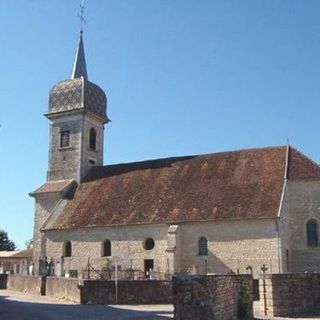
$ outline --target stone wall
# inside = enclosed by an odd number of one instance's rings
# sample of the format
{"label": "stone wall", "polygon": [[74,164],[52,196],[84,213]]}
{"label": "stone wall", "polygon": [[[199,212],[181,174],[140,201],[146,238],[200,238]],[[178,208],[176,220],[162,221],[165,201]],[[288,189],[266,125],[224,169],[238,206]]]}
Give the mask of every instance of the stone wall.
{"label": "stone wall", "polygon": [[[66,115],[53,119],[50,125],[50,136],[49,157],[49,161],[47,177],[49,181],[68,179],[75,179],[76,181],[80,181],[80,177],[82,137],[83,115],[79,114],[66,116]],[[69,147],[61,148],[61,132],[63,129],[70,130],[70,143]]]}
{"label": "stone wall", "polygon": [[45,277],[38,276],[27,276],[15,274],[11,274],[8,276],[7,289],[17,291],[28,293],[41,295],[45,295],[46,279]]}
{"label": "stone wall", "polygon": [[44,257],[46,254],[46,247],[45,238],[43,234],[40,230],[43,225],[49,217],[54,207],[56,206],[60,199],[60,195],[55,193],[49,194],[41,194],[35,195],[35,212],[34,219],[33,242],[33,252],[34,272],[35,276],[39,274],[39,261],[40,257]]}
{"label": "stone wall", "polygon": [[0,289],[7,289],[7,287],[8,275],[6,274],[0,274]]}
{"label": "stone wall", "polygon": [[[245,273],[248,266],[252,267],[254,275],[258,276],[261,267],[264,263],[271,272],[279,272],[279,248],[276,233],[276,221],[272,219],[257,220],[220,221],[182,224],[177,227],[164,224],[160,225],[140,225],[94,228],[88,228],[65,230],[54,230],[45,232],[46,253],[44,255],[55,261],[61,257],[63,250],[63,243],[68,240],[72,242],[72,258],[65,258],[64,269],[77,270],[79,275],[86,267],[89,257],[91,265],[97,270],[101,269],[104,264],[109,263],[109,267],[113,266],[115,256],[122,270],[131,268],[144,271],[144,259],[154,259],[154,271],[164,273],[204,274],[209,273],[222,274],[229,273],[231,269],[235,272]],[[110,239],[112,247],[112,256],[106,259],[101,257],[103,243],[104,239]],[[208,238],[208,256],[199,255],[198,243],[201,236]],[[144,241],[148,238],[153,238],[156,246],[151,250],[145,250]]]}
{"label": "stone wall", "polygon": [[[182,273],[185,273],[192,269],[192,273],[203,274],[209,273],[220,274],[227,274],[231,270],[236,273],[246,273],[246,268],[251,265],[255,278],[259,275],[261,266],[264,264],[273,272],[278,272],[279,268],[278,253],[278,244],[276,230],[276,223],[275,219],[252,219],[243,220],[239,220],[191,223],[181,225],[181,259]],[[199,255],[198,242],[201,236],[208,238],[208,256],[203,256]]]}
{"label": "stone wall", "polygon": [[[63,299],[79,303],[110,304],[116,304],[116,293],[114,281],[91,280],[83,280],[52,277],[41,277],[13,275],[0,274],[0,289],[6,289],[34,294],[45,295],[59,299]],[[141,281],[118,281],[118,304],[173,304],[173,299],[172,285],[171,281],[164,281],[145,280]]]}
{"label": "stone wall", "polygon": [[177,276],[173,278],[174,310],[175,320],[207,320],[211,319],[220,320],[253,319],[252,294],[252,277],[249,275],[216,275],[212,276]]}
{"label": "stone wall", "polygon": [[[109,304],[116,304],[116,298],[115,281],[87,280],[68,279],[64,278],[47,277],[46,290],[46,295],[56,298],[69,300],[80,303]],[[173,302],[172,291],[172,286],[170,281],[149,281],[118,281],[118,304],[169,304]]]}
{"label": "stone wall", "polygon": [[[103,138],[104,126],[101,119],[88,113],[85,115],[80,114],[66,115],[61,115],[55,119],[51,119],[50,132],[49,161],[48,180],[53,180],[74,179],[79,182],[88,172],[92,166],[89,162],[89,160],[94,160],[96,165],[103,165]],[[67,147],[61,147],[61,132],[63,129],[70,130],[70,145]],[[89,133],[91,128],[96,129],[96,150],[91,150],[89,147]]]}
{"label": "stone wall", "polygon": [[[274,316],[280,317],[294,315],[294,316],[304,314],[315,313],[319,314],[320,308],[320,273],[297,273],[293,274],[289,273],[287,274],[278,274],[266,275],[259,280],[260,300],[259,305],[259,309],[256,310],[259,315]],[[265,306],[266,308],[266,314],[265,311]]]}
{"label": "stone wall", "polygon": [[281,213],[281,227],[280,231],[281,241],[282,263],[282,272],[320,272],[320,247],[311,247],[307,245],[306,224],[309,219],[315,219],[320,227],[320,181],[292,181],[288,180],[283,205],[283,209]]}
{"label": "stone wall", "polygon": [[[125,226],[98,228],[87,228],[66,230],[48,231],[45,233],[47,250],[46,255],[49,261],[52,257],[54,261],[59,260],[63,252],[63,243],[70,240],[72,244],[72,257],[65,258],[63,269],[67,272],[70,270],[78,270],[79,277],[81,277],[82,272],[87,266],[89,260],[93,268],[97,270],[104,268],[112,268],[116,259],[120,270],[131,269],[144,271],[144,259],[150,259],[154,260],[154,271],[159,271],[166,272],[171,263],[168,263],[166,250],[167,246],[167,239],[168,225],[148,225],[146,226]],[[111,257],[102,257],[102,250],[103,242],[107,239],[111,240]],[[144,249],[144,241],[148,238],[153,238],[155,242],[155,247],[151,250]],[[94,273],[91,274],[94,278]]]}
{"label": "stone wall", "polygon": [[[103,165],[103,145],[104,127],[99,118],[99,120],[94,116],[89,113],[87,113],[83,120],[82,145],[81,168],[81,178],[87,175],[92,166],[89,161],[91,160],[95,161],[95,165]],[[93,128],[96,130],[96,150],[92,150],[89,146],[90,134],[90,129]]]}
{"label": "stone wall", "polygon": [[[83,280],[60,278],[52,277],[48,277],[46,287],[46,295],[57,298],[82,303],[107,304],[116,304],[116,298],[115,281],[88,280]],[[118,304],[169,304],[173,302],[172,289],[172,285],[170,281],[118,281]]]}
{"label": "stone wall", "polygon": [[[144,280],[140,281],[118,281],[118,304],[171,304],[173,300],[172,286],[171,281],[155,281]],[[90,302],[100,304],[116,304],[115,285],[115,281],[104,281],[84,280],[81,292],[81,302],[86,303]]]}
{"label": "stone wall", "polygon": [[46,284],[46,295],[51,297],[68,300],[80,303],[81,301],[81,289],[80,291],[81,286],[79,284],[79,280],[75,279],[71,279],[52,277],[47,277]]}

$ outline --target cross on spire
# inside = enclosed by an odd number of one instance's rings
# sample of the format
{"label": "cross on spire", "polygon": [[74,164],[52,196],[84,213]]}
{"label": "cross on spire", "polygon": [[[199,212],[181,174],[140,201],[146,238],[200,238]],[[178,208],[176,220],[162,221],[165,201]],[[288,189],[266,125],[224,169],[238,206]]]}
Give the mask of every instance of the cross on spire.
{"label": "cross on spire", "polygon": [[82,77],[87,80],[88,79],[86,65],[85,55],[83,41],[83,35],[82,37],[83,31],[83,24],[87,23],[86,22],[84,18],[84,0],[82,0],[80,6],[81,10],[79,15],[78,13],[78,16],[80,20],[80,37],[74,62],[71,77],[71,79],[79,78]]}
{"label": "cross on spire", "polygon": [[84,17],[84,8],[85,8],[84,4],[84,0],[82,0],[80,6],[80,14],[79,12],[78,16],[80,20],[80,34],[84,33],[83,32],[83,27],[85,23],[86,25],[86,21]]}

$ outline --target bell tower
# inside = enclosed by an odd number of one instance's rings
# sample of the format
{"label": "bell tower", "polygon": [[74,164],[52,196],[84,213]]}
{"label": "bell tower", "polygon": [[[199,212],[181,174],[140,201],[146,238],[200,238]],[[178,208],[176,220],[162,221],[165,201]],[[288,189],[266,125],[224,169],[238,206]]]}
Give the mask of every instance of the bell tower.
{"label": "bell tower", "polygon": [[35,274],[47,275],[46,260],[47,255],[46,238],[41,230],[59,211],[74,194],[78,185],[88,173],[92,166],[103,165],[103,146],[104,126],[108,121],[107,112],[107,99],[103,89],[88,80],[83,37],[83,12],[84,6],[82,1],[80,18],[81,22],[80,36],[70,79],[64,80],[56,84],[50,92],[48,112],[44,115],[50,120],[49,159],[46,183],[41,186],[30,194],[35,200],[34,232],[33,239],[33,257]]}
{"label": "bell tower", "polygon": [[72,71],[71,78],[58,83],[52,88],[49,98],[49,110],[45,115],[50,121],[49,162],[47,176],[47,181],[53,181],[69,179],[73,179],[79,182],[86,176],[92,166],[99,165],[103,165],[103,145],[104,125],[109,121],[106,113],[107,99],[103,90],[95,84],[88,80],[82,32],[81,29],[80,36]]}

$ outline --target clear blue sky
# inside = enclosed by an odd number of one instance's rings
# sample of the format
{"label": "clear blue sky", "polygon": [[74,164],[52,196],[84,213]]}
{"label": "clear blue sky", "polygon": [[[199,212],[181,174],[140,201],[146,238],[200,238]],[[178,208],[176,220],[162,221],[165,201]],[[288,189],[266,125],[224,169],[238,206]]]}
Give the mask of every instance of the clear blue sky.
{"label": "clear blue sky", "polygon": [[[106,128],[104,160],[106,164],[180,155],[197,154],[264,146],[284,145],[288,136],[291,144],[316,161],[320,160],[319,124],[320,120],[320,0],[241,0],[87,0],[84,39],[89,79],[105,89],[108,96],[108,114],[112,121]],[[0,5],[0,124],[0,171],[0,229],[5,229],[20,248],[24,248],[24,242],[32,236],[34,202],[27,194],[45,182],[48,157],[48,120],[42,116],[47,111],[49,90],[56,82],[70,77],[79,31],[79,0],[1,0]]]}

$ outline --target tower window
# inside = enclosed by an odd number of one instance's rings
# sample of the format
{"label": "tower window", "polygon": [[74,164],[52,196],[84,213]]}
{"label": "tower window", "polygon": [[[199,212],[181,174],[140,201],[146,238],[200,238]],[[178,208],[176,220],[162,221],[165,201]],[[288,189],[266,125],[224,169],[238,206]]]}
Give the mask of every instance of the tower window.
{"label": "tower window", "polygon": [[70,144],[70,130],[66,129],[64,129],[61,131],[60,142],[60,147],[68,147]]}
{"label": "tower window", "polygon": [[107,239],[103,242],[102,247],[102,255],[103,257],[107,257],[111,256],[111,241],[108,239]]}
{"label": "tower window", "polygon": [[201,237],[199,240],[199,255],[202,256],[207,256],[208,254],[208,242],[206,238],[205,237]]}
{"label": "tower window", "polygon": [[306,225],[307,241],[307,245],[311,247],[317,247],[318,245],[318,225],[317,221],[311,219],[311,220],[308,221]]}
{"label": "tower window", "polygon": [[72,255],[72,245],[70,241],[66,241],[64,244],[64,249],[63,256],[66,257],[71,257]]}
{"label": "tower window", "polygon": [[89,144],[89,148],[93,150],[96,150],[96,130],[93,128],[90,129]]}

